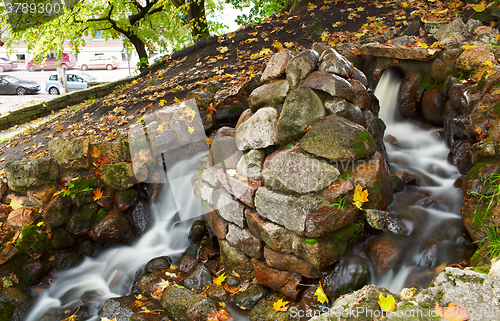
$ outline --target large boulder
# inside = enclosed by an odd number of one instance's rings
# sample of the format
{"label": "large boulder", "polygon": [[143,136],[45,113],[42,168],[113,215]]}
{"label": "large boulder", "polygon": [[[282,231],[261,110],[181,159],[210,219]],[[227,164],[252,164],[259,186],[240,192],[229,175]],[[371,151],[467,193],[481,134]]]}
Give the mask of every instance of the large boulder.
{"label": "large boulder", "polygon": [[323,161],[318,160],[301,152],[299,148],[295,147],[296,148],[281,150],[267,157],[262,174],[262,178],[265,186],[285,192],[293,192],[303,194],[320,191],[330,185],[339,176],[339,171],[333,166]]}
{"label": "large boulder", "polygon": [[266,148],[266,147],[278,144],[277,126],[278,118],[278,111],[272,107],[266,107],[258,110],[247,120],[238,127],[235,132],[235,141],[236,145],[239,150],[260,149]]}
{"label": "large boulder", "polygon": [[286,80],[279,80],[259,87],[252,92],[249,97],[249,102],[252,112],[256,112],[259,108],[269,106],[279,105],[282,104],[290,88],[289,82]]}
{"label": "large boulder", "polygon": [[229,224],[228,228],[228,232],[226,236],[227,241],[233,246],[245,254],[250,257],[257,258],[261,258],[263,254],[263,241],[259,238],[254,236],[249,229],[243,229],[233,224]]}
{"label": "large boulder", "polygon": [[17,192],[25,191],[32,188],[54,182],[58,178],[59,172],[59,167],[54,158],[42,157],[31,161],[16,161],[10,162],[5,165],[5,172],[9,188]]}
{"label": "large boulder", "polygon": [[147,170],[145,166],[141,167],[146,170],[141,170],[135,171],[132,163],[126,162],[121,162],[123,163],[106,164],[100,165],[101,178],[102,182],[109,187],[113,188],[117,190],[125,190],[129,188],[138,183],[142,182],[146,180],[148,176]]}
{"label": "large boulder", "polygon": [[349,82],[342,78],[334,74],[324,72],[320,71],[315,71],[307,77],[303,84],[304,87],[308,87],[313,89],[322,91],[327,93],[334,97],[343,98],[349,101],[353,100],[355,95],[354,90],[352,86]]}
{"label": "large boulder", "polygon": [[290,84],[292,88],[295,88],[301,80],[305,79],[312,71],[316,69],[318,63],[319,57],[318,53],[315,50],[308,49],[301,52],[297,55],[291,59],[286,68],[286,77]]}
{"label": "large boulder", "polygon": [[235,137],[235,132],[234,128],[228,127],[221,127],[217,132],[212,141],[210,149],[210,155],[213,160],[213,164],[227,168],[236,168],[238,162],[241,157],[242,153],[236,146]]}
{"label": "large boulder", "polygon": [[96,242],[103,244],[112,244],[117,243],[126,242],[130,240],[132,236],[132,229],[127,216],[117,211],[113,210],[108,213],[106,217],[99,221],[99,222],[94,228],[92,232],[93,238]]}
{"label": "large boulder", "polygon": [[291,92],[286,98],[284,102],[277,126],[278,133],[277,131],[279,141],[284,144],[290,141],[300,138],[308,127],[325,116],[325,109],[321,100],[315,92],[311,89],[306,87],[301,87]]}
{"label": "large boulder", "polygon": [[231,274],[234,272],[238,273],[241,277],[247,279],[251,279],[255,276],[253,268],[251,259],[243,253],[231,245],[227,240],[223,240],[219,239],[220,253],[221,259],[223,263],[225,271],[229,274]]}
{"label": "large boulder", "polygon": [[269,267],[268,265],[259,261],[255,259],[252,259],[252,263],[255,274],[256,279],[259,284],[267,286],[274,290],[282,293],[295,300],[298,299],[300,293],[302,289],[301,285],[302,279],[301,275],[293,272],[280,270]]}
{"label": "large boulder", "polygon": [[160,303],[162,307],[173,320],[207,320],[210,315],[215,313],[218,309],[218,304],[217,302],[202,295],[193,292],[185,288],[174,285],[169,285],[163,292]]}
{"label": "large boulder", "polygon": [[311,128],[301,140],[301,148],[307,152],[328,159],[338,161],[344,161],[355,160],[368,157],[374,154],[377,149],[375,141],[368,131],[361,126],[338,116],[331,115],[324,118]]}
{"label": "large boulder", "polygon": [[90,166],[90,155],[89,142],[88,138],[73,138],[75,139],[63,140],[53,140],[49,141],[49,155],[54,158],[61,167],[63,171],[83,169],[88,169]]}
{"label": "large boulder", "polygon": [[265,69],[263,73],[262,72],[261,82],[264,83],[270,80],[283,77],[285,76],[287,66],[289,62],[293,57],[293,53],[287,49],[282,49],[277,53],[273,55],[267,64]]}

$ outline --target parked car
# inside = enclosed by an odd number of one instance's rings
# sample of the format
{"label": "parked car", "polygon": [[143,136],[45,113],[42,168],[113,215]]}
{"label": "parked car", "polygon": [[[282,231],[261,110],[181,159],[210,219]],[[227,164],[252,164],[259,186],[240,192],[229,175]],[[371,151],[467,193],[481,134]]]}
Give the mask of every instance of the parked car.
{"label": "parked car", "polygon": [[0,57],[0,73],[6,71],[12,70],[18,67],[18,65],[16,61],[12,61],[6,58],[4,58]]}
{"label": "parked car", "polygon": [[117,68],[120,64],[120,62],[116,56],[109,56],[99,55],[89,59],[91,60],[84,61],[78,64],[77,67],[79,66],[81,70],[96,69],[103,69],[112,70]]}
{"label": "parked car", "polygon": [[43,58],[44,61],[45,59],[45,63],[42,67],[42,61],[37,61],[31,60],[26,64],[26,68],[30,71],[42,70],[54,70],[58,67],[66,68],[67,69],[71,69],[75,67],[76,63],[69,53],[62,53],[62,56],[60,60],[57,59],[57,53],[52,53]]}
{"label": "parked car", "polygon": [[[88,84],[92,82],[96,82],[96,78],[86,73],[82,72],[66,72],[68,92],[73,91],[79,90],[87,88]],[[49,77],[45,84],[45,91],[52,95],[59,95],[60,93],[58,78],[58,74],[53,72]]]}
{"label": "parked car", "polygon": [[0,75],[0,94],[15,94],[20,95],[31,94],[35,94],[42,89],[40,84],[34,81],[22,80],[12,76],[8,75]]}

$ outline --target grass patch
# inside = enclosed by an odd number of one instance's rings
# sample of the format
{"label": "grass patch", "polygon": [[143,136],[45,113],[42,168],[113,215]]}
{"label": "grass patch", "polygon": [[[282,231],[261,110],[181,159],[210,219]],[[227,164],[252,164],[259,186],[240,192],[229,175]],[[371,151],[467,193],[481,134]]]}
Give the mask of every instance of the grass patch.
{"label": "grass patch", "polygon": [[[484,194],[469,191],[468,194],[473,195],[479,196],[476,207],[475,207],[472,220],[472,224],[476,226],[480,226],[485,218],[491,213],[492,208],[498,204],[500,200],[500,173],[495,173],[488,176],[484,182],[486,193]],[[479,204],[484,202],[485,200],[487,204],[480,206]]]}
{"label": "grass patch", "polygon": [[336,212],[332,214],[334,215],[338,213],[338,211],[346,209],[347,205],[348,205],[347,200],[348,194],[347,194],[342,197],[340,196],[337,197],[337,202],[329,205],[331,207],[336,207],[338,208]]}

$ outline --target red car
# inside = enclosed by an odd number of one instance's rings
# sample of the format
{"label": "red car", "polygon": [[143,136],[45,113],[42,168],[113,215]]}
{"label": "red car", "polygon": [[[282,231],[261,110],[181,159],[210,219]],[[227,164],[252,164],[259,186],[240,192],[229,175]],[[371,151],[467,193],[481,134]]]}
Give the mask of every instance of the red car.
{"label": "red car", "polygon": [[[62,53],[61,61],[57,59],[57,53],[51,53],[44,58],[45,63],[42,67],[41,61],[35,61],[31,60],[27,63],[26,67],[29,71],[42,70],[50,70],[50,69],[54,70],[60,67],[68,69],[72,69],[76,64],[76,60],[72,59],[69,53]],[[57,61],[60,63],[56,65]]]}
{"label": "red car", "polygon": [[6,71],[12,70],[18,67],[17,62],[4,58],[0,57],[0,73]]}

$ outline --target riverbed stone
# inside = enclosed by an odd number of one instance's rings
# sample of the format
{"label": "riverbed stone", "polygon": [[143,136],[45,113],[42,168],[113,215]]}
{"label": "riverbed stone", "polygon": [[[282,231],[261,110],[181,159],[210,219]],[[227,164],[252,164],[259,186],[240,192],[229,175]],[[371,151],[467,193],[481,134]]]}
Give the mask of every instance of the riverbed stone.
{"label": "riverbed stone", "polygon": [[236,170],[238,174],[251,180],[261,180],[261,173],[265,156],[265,152],[262,150],[249,150],[248,152],[244,153],[238,162]]}
{"label": "riverbed stone", "polygon": [[300,147],[307,152],[318,156],[337,161],[347,161],[365,158],[374,154],[376,150],[376,145],[374,140],[370,133],[361,126],[350,121],[334,115],[330,115],[321,120],[307,132],[305,136],[301,139],[301,143]]}
{"label": "riverbed stone", "polygon": [[305,226],[305,222],[307,215],[316,209],[321,202],[319,199],[306,195],[299,197],[295,197],[277,193],[265,187],[261,187],[256,191],[255,201],[255,205],[258,213],[262,216],[301,235],[304,235]]}
{"label": "riverbed stone", "polygon": [[146,180],[148,176],[147,167],[142,167],[146,170],[142,170],[134,171],[133,163],[125,162],[121,162],[123,163],[105,164],[100,166],[101,175],[101,179],[104,184],[109,187],[113,188],[117,190],[125,190],[129,188],[138,183],[142,182]]}
{"label": "riverbed stone", "polygon": [[345,227],[354,222],[359,213],[359,209],[354,206],[348,206],[347,208],[343,209],[333,206],[324,206],[309,214],[306,219],[304,235],[308,238],[319,238]]}
{"label": "riverbed stone", "polygon": [[252,116],[238,127],[235,132],[235,143],[239,150],[260,149],[266,148],[266,147],[278,144],[277,125],[279,112],[274,107],[264,107],[255,112]]}
{"label": "riverbed stone", "polygon": [[257,88],[250,94],[249,99],[249,103],[251,111],[255,113],[259,109],[263,107],[270,106],[278,105],[282,104],[285,98],[288,93],[290,88],[290,83],[286,80],[279,80],[261,86]]}
{"label": "riverbed stone", "polygon": [[146,264],[145,269],[147,273],[150,273],[167,269],[171,266],[172,260],[169,256],[161,256],[152,259]]}
{"label": "riverbed stone", "polygon": [[329,94],[334,97],[341,98],[351,101],[354,99],[354,90],[350,83],[344,79],[334,74],[327,73],[320,71],[315,71],[307,77],[303,84],[304,87],[308,87],[312,89],[323,91]]}
{"label": "riverbed stone", "polygon": [[213,161],[212,165],[221,166],[228,168],[236,168],[238,162],[242,154],[242,152],[236,147],[235,138],[234,139],[235,132],[234,128],[228,127],[221,127],[217,132],[212,141],[210,149],[210,153],[212,157]]}
{"label": "riverbed stone", "polygon": [[290,60],[286,68],[286,77],[290,84],[292,88],[295,88],[301,80],[305,79],[312,71],[316,69],[318,63],[319,57],[318,53],[315,51],[310,49],[306,49],[301,52]]}
{"label": "riverbed stone", "polygon": [[104,244],[122,243],[130,240],[132,236],[132,232],[130,224],[127,216],[115,210],[113,210],[108,213],[108,215],[104,218],[94,227],[93,232],[93,239],[99,243]]}
{"label": "riverbed stone", "polygon": [[208,285],[212,283],[212,274],[204,264],[200,264],[189,271],[188,275],[185,278],[183,282],[184,286],[190,289],[199,290],[203,289]]}
{"label": "riverbed stone", "polygon": [[83,169],[88,169],[90,166],[90,156],[89,139],[80,137],[67,140],[49,140],[49,155],[54,158],[64,172],[65,171]]}
{"label": "riverbed stone", "polygon": [[277,53],[273,55],[267,64],[262,74],[261,81],[263,84],[273,79],[285,77],[286,73],[286,69],[289,62],[294,56],[290,50],[286,49],[282,49]]}
{"label": "riverbed stone", "polygon": [[297,312],[302,308],[298,304],[293,301],[288,303],[288,310],[283,312],[274,310],[274,303],[280,300],[285,301],[289,301],[288,297],[281,293],[275,292],[262,299],[258,304],[256,304],[249,314],[249,321],[298,321],[302,319]]}
{"label": "riverbed stone", "polygon": [[269,287],[274,290],[282,293],[295,300],[298,298],[300,293],[302,289],[301,284],[302,280],[302,276],[300,274],[288,271],[283,271],[269,267],[268,265],[259,261],[255,259],[252,259],[252,263],[255,274],[258,284],[264,285]]}
{"label": "riverbed stone", "polygon": [[137,299],[132,295],[127,295],[129,296],[117,297],[108,299],[105,303],[100,314],[101,317],[104,317],[109,319],[116,318],[117,321],[129,321],[130,316],[138,309],[134,304],[134,301]]}
{"label": "riverbed stone", "polygon": [[339,172],[335,167],[323,161],[318,160],[301,152],[298,146],[290,149],[280,150],[267,157],[264,166],[262,173],[262,179],[266,187],[284,192],[294,192],[299,194],[303,194],[320,191],[328,186],[337,179]]}
{"label": "riverbed stone", "polygon": [[373,264],[374,272],[379,276],[383,275],[398,264],[400,259],[403,254],[403,250],[402,243],[399,241],[397,236],[386,234],[371,238],[367,246],[367,255],[370,260]]}
{"label": "riverbed stone", "polygon": [[392,185],[390,175],[389,167],[385,159],[381,153],[378,152],[368,160],[357,165],[353,172],[352,180],[356,185],[359,184],[364,189],[368,189],[368,202],[362,205],[364,209],[372,208],[375,209],[384,209],[392,203],[393,198]]}
{"label": "riverbed stone", "polygon": [[245,215],[249,229],[251,230],[253,234],[263,240],[266,244],[268,246],[275,251],[282,253],[293,253],[293,243],[299,238],[296,234],[287,229],[264,218],[259,215],[255,210],[247,209]]}
{"label": "riverbed stone", "polygon": [[233,246],[248,256],[254,258],[262,258],[263,254],[263,241],[257,237],[253,235],[249,229],[243,229],[233,224],[229,224],[228,228],[228,232],[226,236],[226,240]]}
{"label": "riverbed stone", "polygon": [[265,297],[266,297],[269,292],[268,288],[260,285],[251,285],[245,291],[240,291],[233,296],[233,301],[236,306],[245,309],[250,310],[260,301]]}
{"label": "riverbed stone", "polygon": [[30,225],[35,222],[38,216],[38,211],[36,208],[28,207],[21,207],[17,209],[10,212],[7,218],[7,225],[14,227],[22,228],[22,227]]}
{"label": "riverbed stone", "polygon": [[228,192],[223,189],[218,189],[212,193],[215,209],[217,209],[219,213],[224,219],[237,225],[242,228],[246,227],[245,226],[245,222],[244,215],[245,206],[240,202],[232,197]]}
{"label": "riverbed stone", "polygon": [[325,110],[322,101],[312,89],[305,87],[294,89],[286,98],[277,124],[277,132],[279,141],[284,144],[297,139],[304,135],[304,131],[310,126],[325,116]]}
{"label": "riverbed stone", "polygon": [[382,230],[384,227],[387,216],[390,212],[384,211],[371,209],[367,209],[363,211],[364,216],[368,224],[373,228],[378,230]]}
{"label": "riverbed stone", "polygon": [[53,183],[58,177],[59,173],[59,167],[55,159],[50,157],[42,157],[29,161],[13,161],[6,164],[4,169],[9,188],[14,191],[17,192],[25,191],[34,187],[41,186],[49,183]]}
{"label": "riverbed stone", "polygon": [[363,229],[363,224],[358,223],[354,223],[321,238],[315,238],[309,239],[303,238],[299,241],[293,244],[294,250],[294,254],[308,262],[318,269],[322,269],[338,261],[343,255],[349,246],[354,242],[358,235]]}
{"label": "riverbed stone", "polygon": [[317,269],[311,264],[303,260],[292,254],[285,254],[273,251],[273,250],[266,246],[264,249],[264,255],[267,265],[271,267],[275,268],[279,270],[284,270],[294,272],[302,275],[307,278],[316,279],[321,277],[321,272]]}
{"label": "riverbed stone", "polygon": [[178,287],[174,285],[169,285],[163,292],[160,303],[162,307],[171,318],[175,320],[207,320],[208,315],[212,314],[218,310],[218,302],[184,288]]}
{"label": "riverbed stone", "polygon": [[468,49],[463,52],[456,60],[456,68],[464,70],[472,70],[481,67],[486,61],[493,62],[495,61],[495,57],[488,46],[480,43],[472,43],[478,47]]}
{"label": "riverbed stone", "polygon": [[27,195],[30,202],[34,204],[39,206],[43,206],[48,203],[51,199],[54,193],[58,191],[59,187],[55,184],[48,184],[37,187],[31,188],[27,191]]}
{"label": "riverbed stone", "polygon": [[248,280],[252,279],[255,276],[252,264],[251,258],[247,256],[243,253],[231,245],[227,240],[223,240],[219,239],[219,242],[221,259],[223,263],[225,271],[229,274],[236,273],[241,277]]}
{"label": "riverbed stone", "polygon": [[60,226],[64,224],[68,221],[70,215],[71,205],[71,198],[62,194],[58,194],[53,198],[51,202],[44,207],[41,212],[42,217],[44,222],[51,228],[55,228]]}

